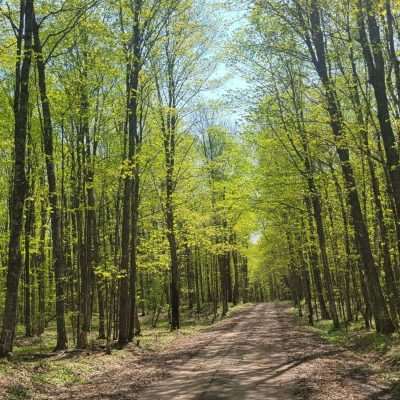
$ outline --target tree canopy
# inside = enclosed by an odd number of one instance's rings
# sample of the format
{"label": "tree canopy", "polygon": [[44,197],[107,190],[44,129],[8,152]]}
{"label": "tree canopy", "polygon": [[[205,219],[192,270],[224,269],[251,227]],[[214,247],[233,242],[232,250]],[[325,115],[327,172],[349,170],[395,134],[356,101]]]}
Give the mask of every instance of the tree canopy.
{"label": "tree canopy", "polygon": [[104,341],[109,352],[114,344],[123,347],[141,333],[140,321],[148,314],[154,327],[164,317],[172,330],[178,330],[188,315],[225,316],[232,304],[292,299],[301,316],[305,312],[311,325],[318,319],[332,320],[334,329],[362,318],[366,327],[388,335],[399,329],[400,305],[400,184],[399,141],[400,115],[400,6],[393,0],[264,0],[260,1],[138,0],[0,0],[0,225],[0,309],[1,315],[0,356],[11,354],[16,335],[34,336],[55,328],[57,333],[54,348],[60,351],[69,347],[87,348],[94,337]]}

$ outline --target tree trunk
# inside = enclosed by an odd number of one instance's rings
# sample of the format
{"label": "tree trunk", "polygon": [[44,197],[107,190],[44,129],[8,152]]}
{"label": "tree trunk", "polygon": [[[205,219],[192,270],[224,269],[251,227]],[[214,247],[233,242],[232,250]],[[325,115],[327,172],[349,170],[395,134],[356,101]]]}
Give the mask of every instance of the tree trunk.
{"label": "tree trunk", "polygon": [[248,266],[247,257],[242,257],[242,264],[241,262],[242,267],[243,285],[243,293],[242,295],[243,303],[248,303],[249,301],[249,291],[248,284],[249,286],[248,273]]}
{"label": "tree trunk", "polygon": [[[34,238],[35,206],[33,198],[26,201],[25,232],[25,238],[24,242],[25,248],[25,280],[24,284],[25,304],[24,310],[25,318],[25,336],[29,337],[33,336],[32,321],[32,306],[31,308],[32,285],[31,278],[32,274],[31,267],[33,263],[33,259],[30,248],[31,238]],[[33,184],[31,183],[30,197],[33,197]],[[32,173],[29,168],[29,175],[33,174]]]}
{"label": "tree trunk", "polygon": [[321,201],[320,200],[320,195],[316,187],[312,176],[309,171],[308,178],[308,184],[314,213],[313,213],[316,225],[323,269],[324,282],[328,300],[330,315],[333,321],[334,328],[340,328],[333,288],[331,272],[330,272],[327,253],[326,246],[325,230],[323,225]]}
{"label": "tree trunk", "polygon": [[[394,332],[395,328],[388,312],[384,298],[372,252],[367,228],[362,214],[358,192],[354,176],[353,169],[350,163],[350,156],[349,151],[343,141],[336,140],[336,150],[341,163],[342,171],[347,193],[347,201],[350,209],[355,232],[356,241],[358,245],[367,282],[377,331],[381,333],[390,333]],[[343,119],[338,100],[334,87],[329,77],[327,68],[324,38],[321,27],[321,22],[320,11],[317,0],[312,0],[310,19],[311,27],[311,39],[308,35],[305,39],[316,70],[324,87],[331,128],[335,138],[339,139],[343,137]]]}
{"label": "tree trunk", "polygon": [[44,199],[41,200],[40,225],[40,234],[39,253],[37,259],[37,269],[38,291],[38,321],[37,334],[40,335],[44,332],[45,327],[46,307],[46,288],[45,275],[46,277],[45,268],[45,259],[46,261],[45,252],[46,231],[47,217],[47,210],[46,203]]}
{"label": "tree trunk", "polygon": [[235,249],[232,253],[233,264],[234,268],[234,278],[233,297],[233,304],[236,305],[238,304],[240,300],[239,295],[239,289],[240,285],[239,276],[238,254],[236,250]]}
{"label": "tree trunk", "polygon": [[[171,194],[167,193],[166,212],[167,237],[169,242],[171,269],[170,295],[171,307],[171,329],[176,330],[180,328],[180,315],[179,308],[180,304],[179,285],[179,276],[178,261],[176,239],[175,234],[174,219],[172,201]],[[167,178],[167,187],[172,187],[172,179]]]}
{"label": "tree trunk", "polygon": [[139,204],[139,181],[138,164],[135,167],[135,177],[133,183],[132,205],[131,203],[132,211],[131,242],[130,276],[130,317],[129,332],[128,334],[129,338],[129,342],[133,340],[137,329],[135,326],[138,321],[137,315],[136,294],[137,260],[138,232]]}
{"label": "tree trunk", "polygon": [[49,102],[47,95],[45,64],[43,58],[41,42],[40,43],[39,29],[36,21],[34,18],[33,30],[34,28],[34,43],[36,58],[36,64],[38,73],[39,89],[42,108],[43,120],[43,141],[49,190],[49,204],[51,208],[51,226],[52,238],[53,260],[56,284],[56,307],[57,339],[56,350],[64,350],[67,346],[67,337],[65,325],[64,282],[63,284],[65,264],[64,266],[63,241],[61,235],[61,216],[58,201],[56,178],[56,174],[54,162],[53,138],[51,114]]}
{"label": "tree trunk", "polygon": [[[373,10],[373,3],[369,0],[359,0],[358,18],[359,34],[364,56],[368,69],[369,80],[373,87],[376,101],[378,119],[380,127],[380,131],[386,155],[386,160],[392,191],[396,206],[397,224],[399,223],[400,207],[400,170],[399,155],[391,122],[389,108],[389,103],[386,88],[385,63],[382,51],[382,44],[380,36],[379,26]],[[369,36],[369,41],[366,34],[365,17],[367,20],[367,24]]]}
{"label": "tree trunk", "polygon": [[15,124],[14,129],[14,172],[12,185],[10,217],[10,232],[8,248],[8,261],[5,302],[2,328],[0,338],[0,356],[5,356],[12,351],[15,332],[19,281],[22,269],[21,242],[21,234],[23,226],[23,220],[24,204],[27,191],[27,185],[25,171],[25,166],[27,131],[29,96],[29,79],[32,55],[33,4],[33,0],[28,0],[21,2],[20,13],[21,11],[18,42],[18,53],[21,54],[22,34],[23,36],[23,49],[22,62],[17,57],[16,70],[16,83],[14,105]]}
{"label": "tree trunk", "polygon": [[326,305],[323,293],[321,274],[318,264],[318,255],[315,242],[315,230],[312,211],[311,203],[312,203],[311,199],[307,196],[306,202],[309,230],[310,234],[309,241],[309,255],[312,273],[316,292],[321,314],[321,319],[329,319],[329,314]]}
{"label": "tree trunk", "polygon": [[[120,267],[121,273],[119,292],[119,333],[118,342],[121,347],[126,345],[134,334],[134,316],[135,302],[136,298],[129,298],[129,286],[131,286],[131,296],[135,297],[136,277],[136,255],[137,215],[132,215],[132,206],[134,211],[138,209],[137,198],[138,200],[138,172],[136,164],[136,157],[138,149],[138,102],[139,76],[141,68],[140,29],[139,19],[141,8],[141,1],[133,1],[133,24],[132,45],[130,50],[133,54],[127,54],[127,76],[126,83],[127,113],[128,157],[127,159],[129,168],[124,179],[122,234],[121,242],[122,252]],[[133,260],[129,259],[133,254]],[[130,222],[133,216],[133,223]],[[132,244],[136,247],[131,248]]]}
{"label": "tree trunk", "polygon": [[186,276],[187,280],[188,298],[188,306],[189,310],[193,310],[195,299],[194,277],[193,269],[194,267],[194,258],[191,251],[190,247],[186,244],[185,248],[186,256]]}
{"label": "tree trunk", "polygon": [[33,172],[32,153],[29,147],[31,143],[31,138],[29,134],[28,140],[27,165],[27,173],[28,197],[25,202],[25,225],[24,232],[25,236],[24,238],[25,254],[24,265],[25,269],[24,274],[24,314],[25,336],[29,337],[33,336],[32,315],[33,308],[31,302],[33,290],[32,292],[33,260],[34,258],[31,253],[31,240],[35,235],[35,212],[34,191],[35,189]]}
{"label": "tree trunk", "polygon": [[229,289],[228,287],[229,285],[228,269],[229,265],[229,253],[224,252],[223,254],[218,255],[218,262],[220,274],[221,301],[222,303],[222,316],[226,315],[228,311]]}

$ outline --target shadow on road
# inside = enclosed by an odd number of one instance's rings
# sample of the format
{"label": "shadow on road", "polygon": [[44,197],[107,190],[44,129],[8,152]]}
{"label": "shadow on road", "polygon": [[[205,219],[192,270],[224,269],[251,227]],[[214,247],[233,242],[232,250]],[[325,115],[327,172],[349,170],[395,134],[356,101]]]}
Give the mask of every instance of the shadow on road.
{"label": "shadow on road", "polygon": [[[133,364],[122,369],[108,370],[96,377],[90,384],[92,390],[85,390],[84,385],[64,399],[102,399],[179,400],[310,400],[314,399],[339,400],[396,400],[388,394],[394,388],[383,388],[374,381],[374,371],[349,352],[324,342],[314,334],[297,326],[292,317],[288,314],[286,305],[272,304],[260,304],[250,308],[231,319],[200,334],[191,339],[191,343],[159,354],[148,355],[142,358],[141,365]],[[144,372],[149,374],[154,373],[154,383],[147,379],[148,385],[144,388],[131,377]]]}

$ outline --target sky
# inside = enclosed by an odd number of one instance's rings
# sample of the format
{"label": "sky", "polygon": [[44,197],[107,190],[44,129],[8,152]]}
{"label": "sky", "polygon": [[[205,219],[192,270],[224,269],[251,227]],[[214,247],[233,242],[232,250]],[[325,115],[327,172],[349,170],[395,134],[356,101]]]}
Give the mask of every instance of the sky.
{"label": "sky", "polygon": [[[213,74],[211,75],[210,80],[219,82],[213,87],[205,92],[205,100],[220,101],[228,104],[226,117],[233,123],[239,123],[243,116],[246,110],[234,100],[241,91],[245,91],[249,86],[244,77],[240,76],[233,66],[231,66],[226,58],[227,54],[226,46],[231,43],[232,39],[236,33],[244,27],[246,23],[246,15],[244,10],[236,10],[228,11],[220,9],[216,17],[218,25],[217,29],[217,39],[211,55],[217,58],[217,64]],[[219,0],[211,0],[211,4],[217,4]]]}

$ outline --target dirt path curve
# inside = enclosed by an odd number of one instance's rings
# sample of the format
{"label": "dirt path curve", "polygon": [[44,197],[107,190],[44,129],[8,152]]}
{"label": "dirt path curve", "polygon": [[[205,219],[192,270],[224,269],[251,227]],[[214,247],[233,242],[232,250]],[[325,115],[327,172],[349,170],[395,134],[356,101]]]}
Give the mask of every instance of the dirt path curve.
{"label": "dirt path curve", "polygon": [[374,382],[374,371],[353,354],[322,342],[316,335],[297,327],[292,318],[287,312],[287,306],[272,304],[259,304],[236,316],[228,327],[212,328],[204,334],[208,336],[207,345],[203,345],[193,357],[185,363],[176,365],[173,359],[169,361],[170,369],[167,378],[153,384],[139,395],[140,400],[283,400],[308,399],[345,400],[390,399],[383,388]]}

